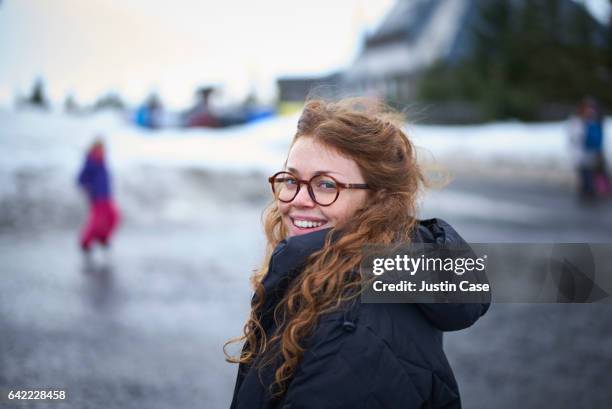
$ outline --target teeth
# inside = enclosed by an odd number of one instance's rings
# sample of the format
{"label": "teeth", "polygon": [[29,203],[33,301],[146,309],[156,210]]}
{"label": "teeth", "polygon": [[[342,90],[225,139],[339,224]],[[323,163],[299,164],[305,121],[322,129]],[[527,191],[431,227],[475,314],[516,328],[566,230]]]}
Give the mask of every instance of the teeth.
{"label": "teeth", "polygon": [[313,228],[318,227],[324,224],[323,222],[317,222],[304,220],[300,220],[294,219],[293,221],[296,226],[302,228]]}

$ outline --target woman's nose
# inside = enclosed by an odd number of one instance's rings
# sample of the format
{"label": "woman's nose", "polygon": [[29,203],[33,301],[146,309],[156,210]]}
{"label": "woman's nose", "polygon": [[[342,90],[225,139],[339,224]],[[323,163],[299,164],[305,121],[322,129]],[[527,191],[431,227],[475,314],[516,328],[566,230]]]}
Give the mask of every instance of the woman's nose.
{"label": "woman's nose", "polygon": [[315,203],[310,196],[308,190],[307,186],[303,185],[300,189],[296,196],[291,203],[295,206],[308,207],[312,207],[316,204]]}

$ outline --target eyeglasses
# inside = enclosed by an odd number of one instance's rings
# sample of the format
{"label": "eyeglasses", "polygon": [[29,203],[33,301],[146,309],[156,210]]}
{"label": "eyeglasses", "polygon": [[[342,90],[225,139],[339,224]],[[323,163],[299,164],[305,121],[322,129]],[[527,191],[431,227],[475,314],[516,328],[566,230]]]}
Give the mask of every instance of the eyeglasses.
{"label": "eyeglasses", "polygon": [[369,189],[368,184],[347,184],[339,182],[331,176],[325,174],[315,175],[309,180],[300,180],[291,173],[282,171],[275,174],[268,179],[271,185],[274,196],[282,202],[287,203],[293,201],[298,194],[302,184],[306,185],[310,198],[316,203],[321,206],[328,206],[334,203],[339,196],[341,189]]}

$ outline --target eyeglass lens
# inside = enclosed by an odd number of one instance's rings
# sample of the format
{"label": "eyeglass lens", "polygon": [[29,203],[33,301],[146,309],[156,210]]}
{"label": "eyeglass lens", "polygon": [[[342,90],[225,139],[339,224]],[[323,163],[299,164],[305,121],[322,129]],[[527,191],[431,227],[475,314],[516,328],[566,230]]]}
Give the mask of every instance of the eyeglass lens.
{"label": "eyeglass lens", "polygon": [[[332,203],[336,200],[338,193],[338,187],[334,179],[326,175],[319,175],[310,180],[310,185],[314,196],[312,199],[320,205],[328,205]],[[284,202],[291,202],[297,195],[299,187],[299,182],[294,176],[288,173],[278,174],[274,179],[274,191],[278,199]]]}

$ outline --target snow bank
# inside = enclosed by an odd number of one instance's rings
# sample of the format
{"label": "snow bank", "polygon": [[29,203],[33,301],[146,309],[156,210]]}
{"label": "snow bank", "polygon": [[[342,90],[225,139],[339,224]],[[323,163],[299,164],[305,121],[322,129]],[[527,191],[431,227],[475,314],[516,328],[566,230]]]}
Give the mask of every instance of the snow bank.
{"label": "snow bank", "polygon": [[[114,175],[116,193],[127,221],[153,223],[162,220],[191,223],[195,220],[205,220],[233,206],[255,205],[260,206],[268,199],[266,176],[281,168],[297,123],[297,116],[277,118],[239,127],[223,129],[169,129],[158,131],[143,130],[130,125],[125,119],[110,113],[79,117],[35,111],[0,111],[0,148],[3,158],[0,164],[0,226],[55,223],[76,224],[85,210],[84,202],[75,187],[75,177],[82,163],[84,153],[96,134],[102,134],[107,144],[109,163]],[[539,124],[500,123],[472,126],[441,126],[407,125],[406,131],[418,148],[419,158],[427,169],[442,167],[454,172],[469,172],[490,175],[504,171],[509,176],[529,177],[543,174],[547,177],[571,177],[572,169],[564,122]],[[606,121],[606,135],[612,135],[612,118]],[[610,157],[610,143],[606,148]]]}

